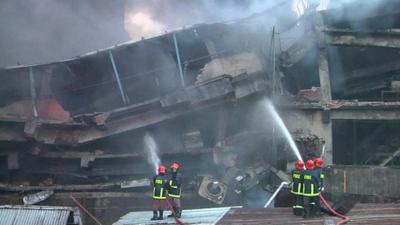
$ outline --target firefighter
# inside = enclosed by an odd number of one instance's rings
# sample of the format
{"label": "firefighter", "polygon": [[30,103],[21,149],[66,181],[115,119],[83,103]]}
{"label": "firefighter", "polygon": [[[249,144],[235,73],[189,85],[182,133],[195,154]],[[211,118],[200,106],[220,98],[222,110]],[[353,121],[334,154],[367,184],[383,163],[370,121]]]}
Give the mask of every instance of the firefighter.
{"label": "firefighter", "polygon": [[166,188],[167,181],[166,176],[167,170],[165,166],[160,166],[158,171],[158,175],[153,176],[153,193],[152,197],[153,201],[153,216],[150,220],[163,220],[163,214],[164,206],[166,198],[166,193],[167,195]]}
{"label": "firefighter", "polygon": [[315,200],[316,206],[315,208],[317,216],[322,214],[321,210],[320,197],[319,197],[321,192],[324,190],[324,179],[323,166],[324,162],[321,158],[317,158],[314,160],[315,168],[315,172],[317,176],[318,180],[319,194],[317,198]]}
{"label": "firefighter", "polygon": [[296,167],[297,168],[292,171],[292,185],[291,192],[293,195],[293,214],[297,216],[302,216],[303,214],[303,195],[302,191],[303,181],[303,177],[304,163],[301,159],[296,162]]}
{"label": "firefighter", "polygon": [[319,190],[322,191],[324,190],[324,180],[325,176],[324,178],[323,167],[324,161],[320,158],[316,158],[314,161],[315,166],[315,170],[318,176],[319,180]]}
{"label": "firefighter", "polygon": [[315,170],[314,169],[314,164],[313,160],[308,160],[306,163],[306,169],[303,173],[303,201],[304,213],[303,217],[308,218],[314,216],[316,205],[316,199],[319,198],[319,181],[318,176]]}
{"label": "firefighter", "polygon": [[177,162],[173,162],[171,166],[171,175],[169,179],[167,184],[168,190],[168,195],[169,201],[171,204],[173,210],[170,215],[167,216],[170,217],[175,217],[180,218],[181,216],[182,211],[181,206],[181,200],[180,202],[181,196],[181,176],[179,172],[179,170],[181,166]]}

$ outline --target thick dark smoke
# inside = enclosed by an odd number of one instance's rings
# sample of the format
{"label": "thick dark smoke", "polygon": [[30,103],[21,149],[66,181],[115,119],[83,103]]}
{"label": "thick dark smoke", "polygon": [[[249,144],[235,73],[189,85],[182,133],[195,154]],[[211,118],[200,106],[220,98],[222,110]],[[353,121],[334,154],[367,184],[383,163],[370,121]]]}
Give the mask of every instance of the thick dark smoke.
{"label": "thick dark smoke", "polygon": [[124,29],[124,1],[96,0],[97,1],[85,0],[0,0],[0,67],[14,65],[18,63],[25,64],[41,63],[64,59],[129,40],[129,35]]}

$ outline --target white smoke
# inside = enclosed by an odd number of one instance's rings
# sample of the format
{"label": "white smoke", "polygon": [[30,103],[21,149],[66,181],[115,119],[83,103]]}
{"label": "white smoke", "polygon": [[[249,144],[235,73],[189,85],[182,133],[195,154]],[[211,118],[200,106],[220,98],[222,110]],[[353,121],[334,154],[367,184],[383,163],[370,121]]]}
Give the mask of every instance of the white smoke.
{"label": "white smoke", "polygon": [[125,13],[124,25],[125,29],[130,35],[132,39],[137,40],[143,37],[149,38],[150,37],[160,35],[166,28],[166,26],[155,20],[154,19],[150,13],[145,10],[137,12],[126,10]]}
{"label": "white smoke", "polygon": [[[212,23],[230,21],[247,17],[278,5],[286,4],[286,0],[274,0],[270,1],[260,0],[223,1],[217,0],[195,0],[190,1],[170,0],[136,0],[134,1],[128,1],[125,8],[125,29],[130,35],[132,39],[137,40],[143,37],[147,38],[161,34],[166,31],[170,31],[200,23]],[[290,0],[287,5],[290,7]]]}

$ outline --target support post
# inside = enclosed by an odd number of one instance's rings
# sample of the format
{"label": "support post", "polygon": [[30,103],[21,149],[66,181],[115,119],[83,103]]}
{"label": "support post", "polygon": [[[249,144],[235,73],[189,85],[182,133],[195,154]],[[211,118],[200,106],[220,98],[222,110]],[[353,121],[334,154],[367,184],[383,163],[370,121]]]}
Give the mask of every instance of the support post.
{"label": "support post", "polygon": [[33,72],[33,68],[31,67],[29,67],[29,71],[30,87],[31,96],[33,111],[34,117],[38,117],[38,112],[36,104],[37,96],[36,97],[35,81]]}
{"label": "support post", "polygon": [[115,63],[115,61],[112,53],[110,49],[109,51],[109,55],[110,59],[113,69],[115,78],[117,82],[122,99],[124,104],[127,105],[128,103],[126,98],[125,95],[120,79],[119,73]]}
{"label": "support post", "polygon": [[176,55],[178,66],[180,78],[182,87],[185,87],[185,83],[183,73],[181,62],[180,56],[178,43],[177,40],[176,35],[177,34],[173,33],[174,46],[175,46]]}
{"label": "support post", "polygon": [[[325,34],[321,31],[324,26],[323,16],[320,13],[318,16],[318,23],[319,27],[318,31],[319,41],[319,72],[320,88],[322,97],[321,98],[321,102],[325,110],[330,110],[325,106],[329,105],[332,99],[331,91],[330,76],[328,55],[328,51],[326,43]],[[332,157],[333,153],[332,151],[333,147],[332,132],[332,121],[330,118],[329,121],[322,122],[323,132],[322,136],[324,137],[326,146],[325,160],[327,164],[332,164]]]}
{"label": "support post", "polygon": [[352,151],[353,155],[352,153],[353,160],[352,164],[355,165],[360,164],[359,160],[358,162],[357,159],[357,123],[354,119],[352,122],[353,136],[352,134],[353,138],[353,146]]}

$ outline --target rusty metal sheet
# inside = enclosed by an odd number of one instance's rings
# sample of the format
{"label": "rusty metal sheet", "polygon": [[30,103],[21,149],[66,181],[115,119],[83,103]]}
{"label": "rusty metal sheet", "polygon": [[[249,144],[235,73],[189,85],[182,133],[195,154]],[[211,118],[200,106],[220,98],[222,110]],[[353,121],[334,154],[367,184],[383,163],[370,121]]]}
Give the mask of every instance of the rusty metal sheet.
{"label": "rusty metal sheet", "polygon": [[66,225],[71,212],[74,211],[72,208],[66,207],[54,207],[32,206],[11,206],[8,205],[4,206],[0,206],[0,225],[24,225],[28,224],[33,225]]}

